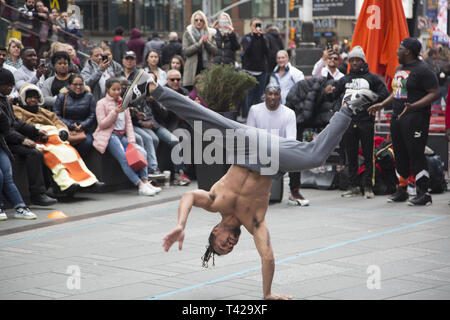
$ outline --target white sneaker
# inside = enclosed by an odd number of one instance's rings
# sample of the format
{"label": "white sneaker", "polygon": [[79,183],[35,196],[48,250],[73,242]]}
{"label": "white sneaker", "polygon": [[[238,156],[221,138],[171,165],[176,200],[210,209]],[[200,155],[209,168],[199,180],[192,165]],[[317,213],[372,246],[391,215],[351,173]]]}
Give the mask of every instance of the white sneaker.
{"label": "white sneaker", "polygon": [[144,183],[140,187],[139,185],[138,191],[139,195],[150,196],[154,196],[156,193],[156,191],[155,191],[148,186],[148,185]]}
{"label": "white sneaker", "polygon": [[346,89],[342,102],[342,104],[347,106],[351,109],[354,114],[361,111],[366,107],[374,103],[378,100],[378,95],[374,92],[368,89]]}
{"label": "white sneaker", "polygon": [[5,211],[4,211],[2,207],[0,210],[0,221],[6,221],[8,218]]}
{"label": "white sneaker", "polygon": [[154,186],[149,182],[147,182],[147,186],[151,189],[155,191],[157,193],[161,192],[162,190],[162,188],[155,186]]}
{"label": "white sneaker", "polygon": [[15,213],[14,218],[18,219],[33,220],[37,218],[37,216],[33,213],[31,212],[29,208],[25,207],[21,207],[17,208]]}

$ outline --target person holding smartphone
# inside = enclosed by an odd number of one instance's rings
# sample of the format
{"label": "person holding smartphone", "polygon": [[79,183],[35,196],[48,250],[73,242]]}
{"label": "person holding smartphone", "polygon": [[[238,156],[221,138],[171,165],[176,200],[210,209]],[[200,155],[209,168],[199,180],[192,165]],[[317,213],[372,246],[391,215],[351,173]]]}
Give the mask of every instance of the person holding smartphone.
{"label": "person holding smartphone", "polygon": [[241,113],[242,118],[246,119],[251,106],[262,102],[262,97],[266,83],[267,78],[269,50],[264,37],[261,20],[258,18],[253,18],[250,23],[251,31],[250,33],[244,36],[241,42],[242,52],[241,51],[242,67],[243,71],[249,73],[257,79],[258,83],[254,88],[247,93],[245,106]]}
{"label": "person holding smartphone", "polygon": [[107,79],[114,77],[118,77],[123,75],[123,68],[118,64],[112,64],[110,60],[101,47],[94,47],[91,52],[90,59],[86,63],[84,67],[81,72],[81,74],[86,83],[91,89],[94,96],[97,101],[105,97],[106,91],[105,83]]}
{"label": "person holding smartphone", "polygon": [[236,51],[240,49],[240,45],[237,39],[237,36],[234,30],[231,18],[227,13],[224,12],[219,15],[218,19],[214,22],[213,26],[217,31],[214,37],[218,50],[216,55],[213,58],[213,63],[218,64],[234,64],[235,62]]}
{"label": "person holding smartphone", "polygon": [[330,79],[337,80],[341,79],[344,75],[338,68],[340,64],[340,55],[338,51],[334,51],[332,44],[328,41],[326,48],[323,52],[322,58],[315,64],[312,72],[312,76],[316,78],[323,77]]}

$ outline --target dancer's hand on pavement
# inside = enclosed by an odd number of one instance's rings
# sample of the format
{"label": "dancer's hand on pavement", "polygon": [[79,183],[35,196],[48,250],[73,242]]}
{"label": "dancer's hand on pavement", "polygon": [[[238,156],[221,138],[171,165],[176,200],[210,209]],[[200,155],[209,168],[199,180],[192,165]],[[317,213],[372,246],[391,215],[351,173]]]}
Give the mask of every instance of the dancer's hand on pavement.
{"label": "dancer's hand on pavement", "polygon": [[181,250],[184,239],[184,231],[182,226],[178,226],[168,233],[163,237],[163,247],[166,252],[168,251],[174,242],[179,241],[179,250]]}
{"label": "dancer's hand on pavement", "polygon": [[282,294],[278,294],[272,293],[274,294],[270,294],[263,299],[268,300],[291,300],[292,298],[293,297],[288,295]]}

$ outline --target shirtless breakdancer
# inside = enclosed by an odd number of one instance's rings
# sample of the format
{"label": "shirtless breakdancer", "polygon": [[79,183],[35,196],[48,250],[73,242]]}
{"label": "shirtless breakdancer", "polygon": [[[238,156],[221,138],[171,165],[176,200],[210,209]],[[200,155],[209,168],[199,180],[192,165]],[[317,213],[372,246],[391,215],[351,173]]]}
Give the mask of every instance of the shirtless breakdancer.
{"label": "shirtless breakdancer", "polygon": [[[285,300],[293,298],[287,295],[272,293],[271,288],[275,267],[275,261],[265,217],[269,203],[269,194],[274,175],[267,175],[261,174],[264,166],[260,164],[252,164],[241,163],[233,164],[225,175],[216,183],[212,187],[210,191],[199,190],[186,192],[181,198],[178,211],[178,222],[176,227],[164,236],[163,241],[164,250],[168,251],[177,240],[181,251],[185,235],[184,230],[192,206],[199,207],[211,212],[218,212],[222,218],[221,222],[213,228],[209,238],[209,245],[203,257],[203,266],[207,266],[208,261],[214,254],[223,255],[230,253],[238,242],[242,225],[252,235],[262,263],[263,294],[265,299]],[[331,119],[329,125],[311,142],[306,143],[277,137],[279,157],[278,174],[310,168],[314,168],[323,164],[338,144],[351,121],[351,115],[364,105],[377,100],[377,95],[369,90],[348,90],[344,98],[342,107]],[[215,128],[225,133],[225,129],[240,129],[244,133],[254,132],[258,129],[232,121],[169,89],[158,86],[148,74],[144,74],[135,87],[130,89],[124,100],[125,106],[149,94],[168,109],[172,111],[192,125],[194,121],[202,121],[203,129]],[[264,133],[259,129],[260,139],[273,138],[269,133]]]}

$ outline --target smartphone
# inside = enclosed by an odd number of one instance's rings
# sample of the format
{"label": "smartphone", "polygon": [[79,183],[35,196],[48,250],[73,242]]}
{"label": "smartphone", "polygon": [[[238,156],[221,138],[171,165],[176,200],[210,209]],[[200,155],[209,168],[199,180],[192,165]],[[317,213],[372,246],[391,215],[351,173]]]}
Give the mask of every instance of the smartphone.
{"label": "smartphone", "polygon": [[104,55],[103,53],[102,57],[102,61],[107,61],[108,59],[108,55]]}
{"label": "smartphone", "polygon": [[221,28],[222,27],[229,25],[229,22],[226,20],[220,20],[218,24]]}
{"label": "smartphone", "polygon": [[331,42],[327,42],[327,50],[332,50],[333,48],[333,46]]}
{"label": "smartphone", "polygon": [[256,22],[255,27],[261,29],[261,23],[257,23]]}
{"label": "smartphone", "polygon": [[45,66],[45,59],[40,59],[40,64],[41,66]]}

